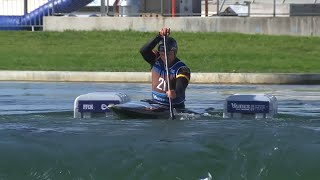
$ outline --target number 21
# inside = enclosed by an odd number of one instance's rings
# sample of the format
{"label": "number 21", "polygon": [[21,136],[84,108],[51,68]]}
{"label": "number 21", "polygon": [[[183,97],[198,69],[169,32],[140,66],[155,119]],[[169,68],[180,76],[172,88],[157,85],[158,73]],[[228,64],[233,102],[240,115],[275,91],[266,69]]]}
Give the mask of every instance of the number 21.
{"label": "number 21", "polygon": [[157,87],[157,89],[162,90],[160,91],[165,91],[166,89],[166,83],[164,79],[165,78],[159,77],[159,80],[158,81],[160,82]]}

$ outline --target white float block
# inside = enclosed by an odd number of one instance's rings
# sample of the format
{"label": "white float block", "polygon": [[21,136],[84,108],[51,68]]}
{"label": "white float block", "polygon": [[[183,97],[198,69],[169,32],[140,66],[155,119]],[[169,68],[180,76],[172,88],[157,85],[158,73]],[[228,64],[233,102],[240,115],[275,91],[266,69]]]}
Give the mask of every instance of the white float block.
{"label": "white float block", "polygon": [[254,118],[258,119],[265,118],[272,118],[277,114],[278,110],[277,100],[275,96],[263,94],[235,94],[230,96],[225,100],[224,107],[223,117],[226,118]]}
{"label": "white float block", "polygon": [[130,99],[126,94],[113,92],[94,92],[92,93],[84,94],[77,97],[74,102],[74,118],[89,118],[94,114],[99,114],[103,113],[105,114],[109,112],[108,105],[115,104],[119,104],[124,103],[130,101]]}

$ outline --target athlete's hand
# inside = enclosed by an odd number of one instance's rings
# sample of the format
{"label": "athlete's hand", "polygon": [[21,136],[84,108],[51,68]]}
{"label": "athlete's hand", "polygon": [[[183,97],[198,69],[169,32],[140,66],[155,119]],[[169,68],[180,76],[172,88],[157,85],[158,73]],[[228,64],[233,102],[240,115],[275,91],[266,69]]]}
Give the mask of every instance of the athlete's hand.
{"label": "athlete's hand", "polygon": [[159,35],[163,37],[164,36],[169,36],[170,34],[170,28],[163,28],[159,31]]}
{"label": "athlete's hand", "polygon": [[167,96],[171,99],[175,99],[176,98],[176,94],[175,90],[169,90],[171,91],[166,91]]}

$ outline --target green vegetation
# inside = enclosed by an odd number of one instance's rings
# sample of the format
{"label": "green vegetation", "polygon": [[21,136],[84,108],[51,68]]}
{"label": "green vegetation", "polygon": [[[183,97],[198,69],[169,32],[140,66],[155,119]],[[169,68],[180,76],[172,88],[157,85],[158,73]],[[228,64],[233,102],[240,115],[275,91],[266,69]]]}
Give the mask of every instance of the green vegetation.
{"label": "green vegetation", "polygon": [[[139,52],[141,46],[155,36],[156,32],[151,33],[128,31],[106,31],[78,32],[70,31],[61,33],[59,32],[6,32],[2,31],[0,34],[0,70],[43,70],[74,71],[149,71],[149,65],[144,62]],[[171,36],[177,39],[179,46],[178,57],[183,60],[191,68],[193,72],[233,72],[302,73],[320,73],[320,37],[314,37],[271,36],[261,35],[249,35],[225,33],[195,33],[175,32],[173,31]]]}

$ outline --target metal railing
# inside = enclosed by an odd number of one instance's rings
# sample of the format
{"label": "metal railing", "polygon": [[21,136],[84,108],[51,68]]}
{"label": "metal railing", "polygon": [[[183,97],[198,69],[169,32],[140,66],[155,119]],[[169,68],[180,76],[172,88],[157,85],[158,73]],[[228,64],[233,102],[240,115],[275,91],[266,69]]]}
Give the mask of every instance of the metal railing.
{"label": "metal railing", "polygon": [[[230,13],[234,10],[243,11],[239,16],[274,16],[307,15],[320,15],[320,9],[318,14],[316,9],[320,7],[320,0],[201,0],[197,1],[191,0],[161,0],[147,1],[147,4],[145,0],[114,0],[111,11],[105,11],[105,9],[110,10],[109,0],[101,0],[101,16],[146,16],[150,15],[151,16],[155,14],[161,16],[220,16],[237,15],[237,12]],[[123,1],[140,2],[139,12],[132,12],[129,14],[124,14],[121,12],[121,8],[129,8],[129,7],[120,6]],[[300,8],[301,12],[293,14],[292,9],[299,9]],[[303,7],[298,5],[306,5],[310,5]],[[308,8],[311,10],[308,12]]]}
{"label": "metal railing", "polygon": [[[168,17],[173,16],[259,16],[269,16],[316,15],[320,15],[320,0],[197,0],[199,1],[191,0],[96,0],[88,6],[85,6],[94,0],[77,0],[74,8],[70,7],[70,4],[63,4],[61,3],[72,0],[0,0],[0,29],[41,29],[43,26],[43,16],[62,15],[68,14],[71,16],[76,16],[85,14],[90,15],[94,14],[97,16],[119,16],[123,17],[128,16],[136,16],[151,17],[164,16]],[[63,6],[68,7],[70,11],[54,11],[59,3]],[[84,6],[86,7],[74,13],[70,14],[72,11],[77,10]],[[61,10],[60,6],[58,9]]]}
{"label": "metal railing", "polygon": [[32,30],[41,29],[43,25],[43,16],[53,15],[54,11],[53,6],[54,1],[44,0],[0,0],[0,30],[14,30],[25,29]]}
{"label": "metal railing", "polygon": [[10,30],[29,29],[34,30],[35,28],[40,29],[43,27],[43,17],[45,16],[58,15],[72,12],[81,8],[93,1],[94,0],[75,0],[77,1],[71,0],[0,0],[0,30]]}
{"label": "metal railing", "polygon": [[219,0],[221,1],[215,0],[208,1],[211,8],[209,8],[209,16],[221,16],[236,15],[238,14],[229,11],[236,10],[247,9],[243,12],[239,12],[247,16],[309,16],[311,15],[316,16],[320,16],[320,5],[318,0]]}
{"label": "metal railing", "polygon": [[28,13],[28,6],[31,11],[35,9],[35,7],[39,7],[41,5],[48,2],[48,0],[45,0],[43,4],[43,1],[44,0],[0,0],[0,14],[1,16],[6,15],[24,15]]}

